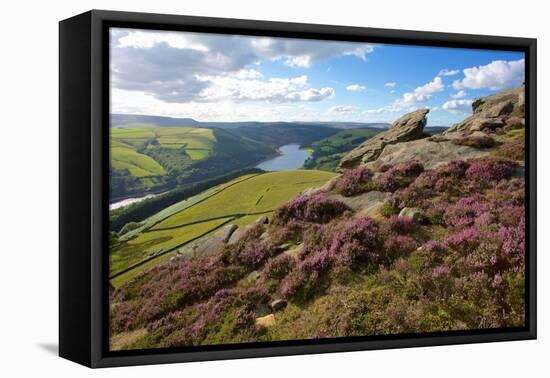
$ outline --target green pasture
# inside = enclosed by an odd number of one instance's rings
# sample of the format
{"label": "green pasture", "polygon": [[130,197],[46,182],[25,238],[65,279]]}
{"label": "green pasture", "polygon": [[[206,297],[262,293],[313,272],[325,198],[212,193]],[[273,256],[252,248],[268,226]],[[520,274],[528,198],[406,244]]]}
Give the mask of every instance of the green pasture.
{"label": "green pasture", "polygon": [[[178,247],[198,238],[210,234],[226,223],[232,223],[241,227],[253,222],[261,215],[270,215],[272,211],[305,189],[322,185],[336,174],[312,170],[295,170],[291,171],[280,171],[254,175],[246,175],[208,190],[198,195],[175,204],[146,219],[139,228],[120,237],[123,242],[110,252],[110,276],[116,275],[111,281],[115,287],[132,278],[141,271],[158,263]],[[129,269],[133,266],[137,266],[122,274],[116,274]]]}

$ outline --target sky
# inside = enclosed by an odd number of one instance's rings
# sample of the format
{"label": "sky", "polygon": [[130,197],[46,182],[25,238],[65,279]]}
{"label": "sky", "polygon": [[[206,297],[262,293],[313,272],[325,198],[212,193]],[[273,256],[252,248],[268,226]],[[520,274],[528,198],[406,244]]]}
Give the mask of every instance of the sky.
{"label": "sky", "polygon": [[400,116],[420,108],[429,108],[428,126],[450,126],[470,115],[473,99],[520,85],[524,80],[524,53],[516,52],[379,44],[181,32],[173,32],[112,28],[110,34],[111,113],[122,113],[191,118],[201,121],[331,121],[354,122],[392,122]]}

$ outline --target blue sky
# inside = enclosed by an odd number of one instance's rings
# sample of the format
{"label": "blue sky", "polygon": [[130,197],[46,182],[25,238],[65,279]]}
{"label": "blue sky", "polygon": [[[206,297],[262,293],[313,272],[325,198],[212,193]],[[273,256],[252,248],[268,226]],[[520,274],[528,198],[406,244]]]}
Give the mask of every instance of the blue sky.
{"label": "blue sky", "polygon": [[111,29],[111,111],[117,113],[144,114],[194,118],[205,121],[327,121],[391,122],[401,115],[419,108],[429,107],[428,125],[451,125],[471,114],[472,99],[522,84],[524,74],[524,55],[514,52],[341,42],[286,39],[121,29]]}

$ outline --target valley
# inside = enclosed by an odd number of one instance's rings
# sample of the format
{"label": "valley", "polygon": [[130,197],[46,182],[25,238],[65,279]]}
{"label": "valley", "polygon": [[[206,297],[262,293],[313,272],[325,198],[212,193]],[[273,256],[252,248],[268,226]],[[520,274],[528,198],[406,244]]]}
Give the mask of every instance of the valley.
{"label": "valley", "polygon": [[[172,191],[111,211],[110,268],[110,329],[112,349],[139,349],[335,337],[370,336],[514,327],[524,325],[525,261],[525,121],[523,87],[485,97],[472,104],[472,115],[450,128],[425,128],[428,109],[420,109],[397,118],[389,128],[315,129],[311,124],[300,132],[281,125],[185,130],[175,127],[132,126],[119,133],[112,147],[118,158],[116,165],[137,179],[160,180],[183,166],[163,153],[155,155],[160,149],[178,151],[190,161],[187,169],[206,179],[175,187]],[[288,165],[276,165],[273,170],[258,169],[262,161],[284,157],[277,152],[289,144],[302,153]],[[241,153],[245,147],[257,152],[253,159],[224,152],[230,140]],[[215,167],[227,159],[228,166],[242,168],[219,175]],[[294,169],[310,153],[303,169]],[[187,153],[195,148],[202,153]]]}

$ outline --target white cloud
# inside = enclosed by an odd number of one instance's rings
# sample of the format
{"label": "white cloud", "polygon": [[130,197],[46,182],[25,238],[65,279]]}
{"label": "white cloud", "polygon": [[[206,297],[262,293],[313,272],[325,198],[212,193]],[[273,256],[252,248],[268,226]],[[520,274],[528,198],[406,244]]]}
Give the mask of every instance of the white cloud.
{"label": "white cloud", "polygon": [[438,75],[433,80],[423,85],[418,87],[412,92],[404,93],[402,99],[396,101],[393,105],[393,111],[401,110],[407,108],[412,108],[417,104],[426,102],[433,98],[433,94],[444,90],[444,86],[443,81]]}
{"label": "white cloud", "polygon": [[463,98],[467,96],[467,93],[463,90],[461,90],[453,94],[450,94],[450,97],[454,99],[456,99]]}
{"label": "white cloud", "polygon": [[196,78],[200,81],[208,82],[209,86],[203,90],[196,96],[195,101],[202,102],[207,102],[230,101],[236,102],[251,101],[263,101],[273,103],[300,102],[317,102],[334,96],[335,92],[333,88],[326,87],[318,89],[309,87],[306,75],[301,76],[292,78],[271,78],[267,80],[249,79],[240,79],[236,77],[226,76],[199,76]]}
{"label": "white cloud", "polygon": [[397,84],[396,82],[387,82],[384,84],[385,86],[386,87],[394,88]]}
{"label": "white cloud", "polygon": [[453,114],[469,114],[472,112],[471,108],[472,100],[466,99],[454,99],[444,103],[442,106],[443,109],[448,111]]}
{"label": "white cloud", "polygon": [[352,106],[346,105],[337,105],[339,106],[334,106],[330,108],[329,107],[329,112],[342,113],[349,113],[354,111],[356,109]]}
{"label": "white cloud", "polygon": [[263,77],[262,73],[256,70],[252,69],[242,69],[237,72],[236,77],[239,79],[258,79]]}
{"label": "white cloud", "polygon": [[301,67],[305,68],[310,67],[311,63],[311,56],[307,55],[301,55],[303,56],[290,57],[286,58],[285,62],[288,66],[293,67]]}
{"label": "white cloud", "polygon": [[393,88],[391,91],[390,89],[390,93],[393,94],[396,92]]}
{"label": "white cloud", "polygon": [[250,42],[250,50],[254,52],[259,58],[275,60],[282,59],[285,64],[291,67],[296,67],[307,68],[317,62],[336,56],[354,56],[362,60],[366,60],[368,55],[374,50],[375,45],[361,43],[330,41],[291,39],[262,37],[240,37],[247,38]]}
{"label": "white cloud", "polygon": [[346,90],[352,92],[362,92],[366,90],[367,88],[368,87],[358,84],[351,84],[346,87]]}
{"label": "white cloud", "polygon": [[197,120],[208,121],[246,121],[250,120],[271,122],[276,121],[317,121],[340,120],[343,115],[348,119],[351,113],[326,113],[319,109],[319,103],[311,102],[303,102],[298,104],[282,103],[271,103],[267,106],[260,102],[235,102],[222,100],[217,102],[202,102],[172,103],[164,102],[142,92],[113,89],[112,94],[111,113],[134,114],[143,114],[186,118],[189,117]]}
{"label": "white cloud", "polygon": [[464,78],[453,81],[453,86],[456,90],[465,89],[480,89],[487,88],[493,90],[498,90],[518,85],[524,80],[525,62],[524,59],[509,61],[497,60],[485,65],[463,69]]}
{"label": "white cloud", "polygon": [[[365,61],[375,47],[364,43],[240,36],[236,35],[231,36],[185,32],[143,31],[125,29],[111,29],[111,88],[141,92],[165,102],[182,103],[213,101],[221,97],[237,101],[258,100],[286,102],[287,101],[319,101],[334,95],[334,89],[325,87],[317,89],[306,86],[300,88],[283,90],[284,85],[278,80],[287,80],[294,85],[293,79],[277,78],[265,80],[259,71],[249,68],[264,62],[280,61],[292,67],[306,68],[320,61],[337,56],[354,56]],[[262,84],[268,86],[264,95],[260,93]],[[223,84],[221,78],[228,79]]]}
{"label": "white cloud", "polygon": [[460,73],[460,70],[456,70],[442,69],[438,74],[438,76],[453,76]]}
{"label": "white cloud", "polygon": [[436,76],[433,80],[423,85],[416,88],[411,92],[404,93],[402,98],[395,101],[391,104],[382,108],[367,110],[367,114],[377,114],[385,112],[393,112],[391,113],[399,112],[403,110],[413,111],[417,109],[417,104],[427,102],[433,98],[435,93],[443,91],[445,87],[441,78]]}
{"label": "white cloud", "polygon": [[126,33],[114,32],[115,39],[118,33],[123,35],[116,42],[114,47],[122,48],[126,47],[139,48],[150,48],[157,44],[164,43],[173,48],[184,49],[191,49],[204,52],[208,51],[208,47],[193,39],[193,34],[179,33],[175,32],[153,31],[145,31],[131,30]]}

